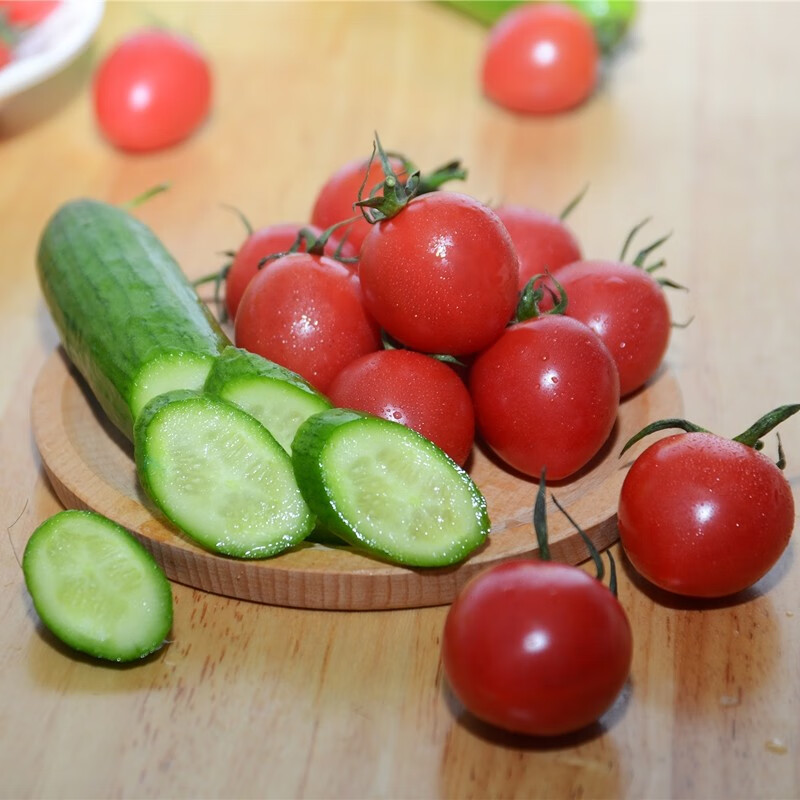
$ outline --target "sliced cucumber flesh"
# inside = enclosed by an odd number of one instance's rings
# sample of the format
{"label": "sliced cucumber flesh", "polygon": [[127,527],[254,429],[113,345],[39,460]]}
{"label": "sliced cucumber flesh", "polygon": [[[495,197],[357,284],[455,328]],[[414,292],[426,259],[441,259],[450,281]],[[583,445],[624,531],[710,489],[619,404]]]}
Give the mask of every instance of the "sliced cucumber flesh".
{"label": "sliced cucumber flesh", "polygon": [[335,409],[311,417],[300,430],[295,441],[293,459],[298,480],[309,503],[324,525],[343,538],[389,560],[412,566],[444,566],[461,560],[484,541],[489,529],[485,500],[467,474],[431,442],[403,425],[368,415]]}
{"label": "sliced cucumber flesh", "polygon": [[150,554],[134,536],[112,521],[93,512],[70,510],[56,514],[41,524],[31,536],[23,557],[24,577],[36,610],[45,626],[70,647],[98,658],[116,661],[128,661],[140,658],[160,648],[172,625],[172,596],[169,582]]}
{"label": "sliced cucumber flesh", "polygon": [[155,503],[176,525],[201,546],[220,554],[243,558],[266,558],[287,549],[306,537],[314,525],[314,519],[298,488],[288,455],[265,428],[249,414],[226,402],[200,393],[177,391],[156,397],[142,412],[135,429],[135,448],[137,467],[144,487]]}
{"label": "sliced cucumber flesh", "polygon": [[219,393],[222,398],[238,406],[256,418],[267,428],[287,453],[291,453],[291,445],[298,428],[310,416],[330,407],[330,403],[320,395],[311,394],[288,382],[259,376],[250,376],[229,381]]}
{"label": "sliced cucumber flesh", "polygon": [[131,413],[135,419],[147,403],[156,396],[177,389],[201,390],[214,361],[214,358],[206,354],[178,352],[165,352],[160,354],[145,364],[136,377],[130,400]]}

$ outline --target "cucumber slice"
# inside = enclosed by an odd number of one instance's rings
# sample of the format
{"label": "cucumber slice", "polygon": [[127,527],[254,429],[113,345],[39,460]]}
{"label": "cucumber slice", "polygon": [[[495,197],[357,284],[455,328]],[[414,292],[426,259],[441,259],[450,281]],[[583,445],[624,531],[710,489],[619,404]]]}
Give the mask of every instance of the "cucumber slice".
{"label": "cucumber slice", "polygon": [[36,610],[44,625],[58,638],[72,648],[97,658],[121,662],[142,658],[160,648],[172,626],[173,602],[170,584],[152,556],[133,535],[109,519],[90,511],[67,510],[56,514],[37,527],[26,545],[22,563],[25,581]]}
{"label": "cucumber slice", "polygon": [[188,390],[177,390],[155,397],[140,413],[134,428],[134,449],[140,481],[148,495],[167,517],[200,546],[218,554],[250,559],[270,557],[297,544],[308,535],[315,521],[298,488],[289,456],[260,422],[242,410],[218,398]]}
{"label": "cucumber slice", "polygon": [[218,359],[214,362],[205,384],[205,391],[242,408],[261,422],[288,453],[291,453],[291,444],[298,428],[309,416],[331,407],[330,401],[297,374],[254,353],[232,346],[226,348]]}
{"label": "cucumber slice", "polygon": [[160,394],[177,389],[201,390],[214,362],[214,357],[202,354],[166,351],[161,353],[143,366],[136,376],[131,394],[130,405],[134,420],[149,401]]}
{"label": "cucumber slice", "polygon": [[343,539],[389,561],[411,566],[436,567],[459,562],[484,542],[490,528],[485,499],[468,475],[434,444],[404,425],[363,413],[342,409],[332,409],[312,416],[300,427],[293,443],[293,462],[296,476],[306,501],[324,526]]}

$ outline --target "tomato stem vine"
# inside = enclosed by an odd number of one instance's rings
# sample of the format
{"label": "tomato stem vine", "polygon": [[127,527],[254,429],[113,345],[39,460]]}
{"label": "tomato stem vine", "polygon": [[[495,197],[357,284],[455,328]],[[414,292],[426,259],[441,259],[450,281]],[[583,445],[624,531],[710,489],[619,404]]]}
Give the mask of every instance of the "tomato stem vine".
{"label": "tomato stem vine", "polygon": [[[405,157],[397,156],[403,163],[403,168],[398,174],[393,170],[388,153],[384,150],[376,131],[372,151],[355,206],[360,209],[362,216],[371,224],[396,216],[415,196],[438,190],[446,182],[456,179],[465,179],[467,175],[459,160],[451,161],[427,175],[423,176],[418,168]],[[384,181],[372,190],[366,198],[363,197],[370,170],[376,155],[384,172]],[[407,175],[405,182],[401,177]]]}
{"label": "tomato stem vine", "polygon": [[[542,468],[538,488],[533,509],[533,524],[537,539],[539,559],[543,561],[552,561],[549,547],[546,508],[546,468]],[[605,576],[605,568],[600,553],[592,540],[564,508],[551,492],[551,498],[556,507],[576,530],[584,542],[595,567],[597,580],[602,582]],[[612,554],[607,551],[609,562],[609,589],[616,597],[617,589],[616,566]]]}
{"label": "tomato stem vine", "polygon": [[[742,433],[731,440],[757,450],[763,449],[764,445],[762,438],[780,424],[800,410],[800,403],[784,405],[774,409],[761,417],[755,423]],[[648,435],[661,430],[677,428],[689,433],[694,432],[710,433],[708,430],[684,419],[670,418],[650,423],[627,441],[620,452],[621,457],[630,447]],[[782,470],[785,466],[785,455],[778,437],[778,459],[777,466]]]}
{"label": "tomato stem vine", "polygon": [[[521,291],[512,324],[541,316],[545,314],[564,314],[568,304],[566,292],[559,282],[548,272],[533,276],[529,279]],[[554,307],[544,312],[539,308],[544,296],[546,290],[554,297]],[[549,278],[555,286],[555,290],[541,282]]]}
{"label": "tomato stem vine", "polygon": [[581,190],[565,207],[560,213],[558,218],[562,222],[566,221],[569,216],[584,198],[589,188],[588,182]]}

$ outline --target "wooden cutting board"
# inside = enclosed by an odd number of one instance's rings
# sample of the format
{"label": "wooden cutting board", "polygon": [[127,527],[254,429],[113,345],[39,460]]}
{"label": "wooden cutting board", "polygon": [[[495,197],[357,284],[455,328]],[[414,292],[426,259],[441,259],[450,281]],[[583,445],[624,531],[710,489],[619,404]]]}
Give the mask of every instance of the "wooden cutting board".
{"label": "wooden cutting board", "polygon": [[[60,349],[47,360],[37,380],[32,397],[32,426],[46,474],[64,507],[92,509],[116,521],[138,536],[172,580],[210,592],[262,603],[316,609],[391,609],[449,604],[467,579],[489,565],[518,556],[535,554],[536,543],[531,521],[537,482],[507,469],[478,445],[466,467],[486,497],[492,526],[487,544],[459,566],[434,569],[411,569],[384,563],[348,547],[306,543],[292,551],[264,561],[243,561],[219,556],[197,547],[163,516],[139,488],[131,444],[113,427]],[[626,469],[647,443],[641,443],[620,459],[621,444],[647,423],[660,418],[680,416],[682,404],[678,383],[668,369],[663,369],[645,388],[622,402],[616,426],[606,446],[586,468],[568,480],[551,483],[550,490],[601,550],[616,541],[616,506]],[[579,536],[548,497],[548,516],[552,559],[576,564],[589,557]]]}

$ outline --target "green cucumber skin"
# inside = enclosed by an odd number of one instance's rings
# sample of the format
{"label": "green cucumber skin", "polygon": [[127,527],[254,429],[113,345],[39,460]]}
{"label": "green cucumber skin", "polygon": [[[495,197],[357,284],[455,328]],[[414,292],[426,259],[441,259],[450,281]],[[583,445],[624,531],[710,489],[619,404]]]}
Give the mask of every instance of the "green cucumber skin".
{"label": "green cucumber skin", "polygon": [[219,555],[245,559],[261,559],[271,557],[306,539],[316,525],[316,519],[309,510],[303,528],[295,532],[291,542],[284,538],[281,543],[273,548],[264,548],[252,553],[247,553],[237,549],[212,548],[194,535],[192,531],[171,515],[149,478],[150,464],[146,442],[150,424],[165,407],[173,403],[189,400],[223,405],[237,415],[245,424],[257,427],[265,440],[286,458],[289,458],[281,446],[261,423],[233,404],[200,391],[178,389],[161,394],[148,402],[137,418],[134,427],[134,453],[138,478],[141,485],[147,495],[171,522],[198,545]]}
{"label": "green cucumber skin", "polygon": [[[99,659],[116,662],[127,662],[142,659],[160,649],[164,644],[173,624],[173,601],[171,584],[151,554],[133,534],[113,521],[95,512],[75,509],[69,509],[54,514],[39,525],[27,543],[22,560],[23,575],[35,609],[43,624],[59,639],[73,649]],[[41,604],[37,595],[34,561],[36,557],[36,550],[48,533],[64,519],[81,520],[95,520],[107,526],[111,536],[124,537],[130,549],[139,553],[142,561],[150,565],[154,583],[158,585],[161,596],[161,608],[163,615],[158,631],[154,633],[150,644],[129,649],[124,652],[111,653],[106,643],[102,642],[89,643],[84,637],[77,637],[69,631],[63,630],[48,609]]]}
{"label": "green cucumber skin", "polygon": [[214,363],[205,384],[204,388],[207,393],[219,396],[227,383],[240,377],[257,376],[285,382],[309,394],[323,399],[330,404],[324,396],[309,383],[296,373],[255,353],[234,346],[230,346],[225,348],[221,355]]}
{"label": "green cucumber skin", "polygon": [[110,420],[131,440],[133,435],[133,416],[129,404],[137,373],[150,359],[167,352],[217,356],[230,342],[171,255],[148,227],[120,208],[89,199],[78,199],[64,204],[49,221],[40,240],[37,263],[40,285],[67,355],[86,380]]}
{"label": "green cucumber skin", "polygon": [[[334,408],[311,416],[299,429],[292,446],[292,460],[302,494],[321,526],[347,543],[385,559],[388,554],[374,547],[357,534],[338,510],[337,503],[326,482],[322,465],[322,458],[325,447],[336,429],[364,419],[374,419],[381,424],[400,425],[365,413],[343,408]],[[485,498],[466,472],[441,450],[441,457],[447,460],[469,490],[472,496],[479,527],[485,540],[491,527]],[[417,438],[422,446],[438,448],[411,428],[407,428],[408,434]],[[449,566],[453,561],[439,564],[423,563],[406,563],[407,566],[424,567]],[[474,547],[462,552],[462,558],[466,557]]]}

